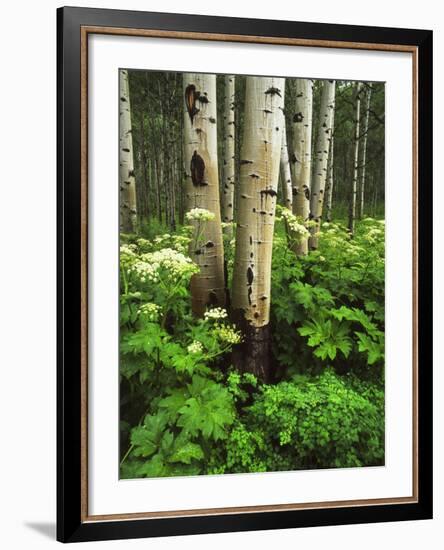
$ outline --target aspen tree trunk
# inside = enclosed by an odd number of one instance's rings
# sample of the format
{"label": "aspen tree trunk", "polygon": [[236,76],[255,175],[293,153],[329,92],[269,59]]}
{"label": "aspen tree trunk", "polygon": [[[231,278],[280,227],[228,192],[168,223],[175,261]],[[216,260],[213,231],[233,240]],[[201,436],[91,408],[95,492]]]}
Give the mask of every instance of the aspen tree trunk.
{"label": "aspen tree trunk", "polygon": [[150,216],[151,205],[149,203],[149,181],[148,172],[147,168],[148,162],[146,151],[145,134],[145,130],[144,115],[142,114],[140,126],[141,148],[141,158],[143,178],[143,202],[144,210],[143,214],[139,212],[140,216],[145,215],[148,219]]}
{"label": "aspen tree trunk", "polygon": [[285,82],[284,78],[246,77],[246,88],[244,124],[244,132],[240,163],[241,167],[238,191],[238,203],[235,258],[232,291],[233,317],[243,334],[243,342],[233,354],[233,361],[239,370],[252,373],[265,381],[270,380],[271,370],[269,314],[270,313],[271,270],[272,250],[277,190],[279,174]]}
{"label": "aspen tree trunk", "polygon": [[335,80],[324,81],[322,90],[318,133],[315,150],[315,162],[311,194],[310,203],[311,217],[316,224],[311,230],[311,235],[309,239],[309,249],[318,249],[318,235],[322,218],[327,172],[328,157],[334,118],[335,96]]}
{"label": "aspen tree trunk", "polygon": [[195,315],[202,316],[208,306],[225,306],[224,260],[220,208],[217,148],[216,100],[216,75],[183,73],[184,126],[185,207],[187,212],[198,207],[212,212],[215,218],[211,221],[193,221],[194,229],[194,237],[191,242],[190,253],[192,259],[200,268],[200,272],[192,277],[191,284],[192,308]]}
{"label": "aspen tree trunk", "polygon": [[136,184],[135,180],[133,148],[129,89],[128,70],[121,70],[119,76],[120,105],[119,112],[120,155],[119,164],[120,207],[120,231],[126,233],[131,233],[136,231],[137,218],[136,195]]}
{"label": "aspen tree trunk", "polygon": [[372,90],[372,86],[373,85],[369,84],[367,89],[366,100],[366,108],[364,121],[361,165],[360,197],[359,219],[361,219],[364,214],[365,188],[366,180],[366,159],[367,147],[368,135],[369,119],[370,107]]}
{"label": "aspen tree trunk", "polygon": [[326,202],[327,200],[326,209],[326,221],[330,222],[332,218],[332,202],[334,179],[334,136],[332,136],[330,144],[330,149],[328,163],[327,183],[326,190]]}
{"label": "aspen tree trunk", "polygon": [[[234,200],[235,178],[235,83],[235,79],[234,75],[225,75],[224,80],[224,91],[225,95],[224,100],[223,131],[224,157],[222,171],[222,220],[226,223],[232,223],[234,219]],[[226,234],[232,234],[232,227],[225,228]]]}
{"label": "aspen tree trunk", "polygon": [[280,165],[282,186],[283,194],[284,206],[292,212],[292,187],[291,172],[289,160],[287,141],[286,125],[285,116],[283,113],[282,118],[282,141],[281,146]]}
{"label": "aspen tree trunk", "polygon": [[[309,79],[298,79],[296,82],[296,90],[295,111],[293,117],[293,153],[292,157],[293,167],[293,214],[300,217],[307,223],[310,216],[311,163],[312,165],[312,122],[313,100],[313,81]],[[308,251],[308,238],[304,238],[296,247],[295,252],[299,255],[305,255]]]}
{"label": "aspen tree trunk", "polygon": [[360,125],[360,114],[361,92],[361,83],[357,82],[355,89],[355,100],[356,104],[355,111],[355,125],[354,148],[353,180],[350,200],[349,209],[349,213],[348,228],[351,235],[354,236],[356,217],[356,207],[357,191],[358,177],[359,159]]}

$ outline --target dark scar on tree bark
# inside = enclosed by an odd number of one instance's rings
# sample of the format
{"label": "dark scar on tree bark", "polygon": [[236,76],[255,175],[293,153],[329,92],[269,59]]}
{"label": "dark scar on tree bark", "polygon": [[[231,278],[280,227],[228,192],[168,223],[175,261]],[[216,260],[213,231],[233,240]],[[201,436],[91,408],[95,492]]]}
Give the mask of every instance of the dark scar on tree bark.
{"label": "dark scar on tree bark", "polygon": [[196,90],[196,88],[192,83],[186,87],[185,92],[185,101],[188,113],[190,117],[191,123],[193,125],[193,120],[195,115],[199,112],[195,105],[197,99],[200,95],[200,92]]}
{"label": "dark scar on tree bark", "polygon": [[293,152],[290,157],[290,161],[291,163],[295,163],[297,162],[297,158],[295,154]]}
{"label": "dark scar on tree bark", "polygon": [[210,117],[209,120],[209,122],[214,124],[215,122],[216,124],[216,119],[214,117]]}
{"label": "dark scar on tree bark", "polygon": [[209,293],[209,305],[213,306],[217,306],[218,304],[218,298],[216,292],[213,290],[212,289]]}
{"label": "dark scar on tree bark", "polygon": [[310,191],[307,187],[304,191],[304,192],[306,199],[306,200],[310,200]]}
{"label": "dark scar on tree bark", "polygon": [[208,104],[209,102],[208,98],[204,95],[202,95],[198,94],[200,95],[196,97],[196,100],[203,104]]}
{"label": "dark scar on tree bark", "polygon": [[211,248],[215,246],[213,242],[212,241],[208,241],[205,245],[206,248]]}
{"label": "dark scar on tree bark", "polygon": [[301,123],[303,121],[304,117],[302,113],[303,112],[299,112],[294,114],[293,121],[295,123]]}
{"label": "dark scar on tree bark", "polygon": [[191,159],[190,166],[191,175],[192,181],[194,186],[204,186],[209,184],[204,180],[205,169],[205,165],[204,161],[200,155],[195,150]]}
{"label": "dark scar on tree bark", "polygon": [[254,162],[250,160],[240,160],[240,165],[251,164]]}
{"label": "dark scar on tree bark", "polygon": [[271,87],[264,93],[266,94],[275,95],[279,95],[277,96],[282,97],[279,89],[275,87]]}
{"label": "dark scar on tree bark", "polygon": [[273,189],[264,189],[266,190],[261,190],[260,193],[261,197],[265,196],[269,195],[267,196],[273,197],[277,196],[277,192]]}
{"label": "dark scar on tree bark", "polygon": [[250,268],[252,267],[248,267],[247,270],[247,279],[248,285],[252,285],[254,278],[254,274],[252,269]]}

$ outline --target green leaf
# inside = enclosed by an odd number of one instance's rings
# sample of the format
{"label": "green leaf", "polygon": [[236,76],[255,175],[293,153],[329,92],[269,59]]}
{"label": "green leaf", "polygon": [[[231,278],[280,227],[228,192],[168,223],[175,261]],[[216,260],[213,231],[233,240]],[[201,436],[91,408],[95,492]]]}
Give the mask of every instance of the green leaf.
{"label": "green leaf", "polygon": [[198,444],[188,441],[184,445],[180,447],[169,457],[168,462],[180,462],[186,464],[190,464],[193,459],[200,460],[204,458],[204,454],[202,448]]}
{"label": "green leaf", "polygon": [[133,428],[131,432],[131,444],[135,447],[133,452],[134,456],[138,456],[147,457],[152,455],[159,448],[163,435],[167,420],[167,416],[164,412],[156,415],[146,415],[143,425]]}

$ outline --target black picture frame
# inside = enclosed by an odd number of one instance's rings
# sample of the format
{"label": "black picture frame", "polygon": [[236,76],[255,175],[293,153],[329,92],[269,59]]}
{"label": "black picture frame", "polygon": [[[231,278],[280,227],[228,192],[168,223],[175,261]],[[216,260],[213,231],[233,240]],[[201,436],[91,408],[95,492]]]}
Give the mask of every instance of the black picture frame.
{"label": "black picture frame", "polygon": [[[425,519],[432,518],[432,155],[432,31],[358,26],[159,13],[66,7],[57,10],[58,167],[57,171],[58,185],[58,362],[57,401],[58,405],[57,442],[58,459],[57,474],[57,540],[67,542],[289,528],[299,527]],[[81,382],[81,363],[86,344],[82,324],[82,309],[85,298],[82,280],[82,230],[85,222],[82,216],[82,173],[81,74],[81,31],[83,27],[99,27],[216,34],[245,36],[282,38],[329,42],[333,46],[342,42],[394,46],[402,45],[414,48],[416,52],[417,136],[416,150],[417,198],[416,204],[417,220],[416,260],[417,264],[417,355],[419,363],[417,377],[417,426],[418,490],[415,502],[334,507],[315,507],[311,509],[264,511],[245,513],[205,514],[186,517],[168,517],[88,521],[82,507],[82,489],[86,483],[82,465],[82,440],[85,436],[81,410],[86,399]]]}

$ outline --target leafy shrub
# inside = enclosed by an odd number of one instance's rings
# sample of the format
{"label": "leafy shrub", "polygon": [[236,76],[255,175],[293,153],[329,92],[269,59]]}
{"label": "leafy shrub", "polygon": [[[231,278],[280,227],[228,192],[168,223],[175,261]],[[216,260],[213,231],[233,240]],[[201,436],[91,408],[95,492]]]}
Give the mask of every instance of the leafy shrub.
{"label": "leafy shrub", "polygon": [[282,371],[287,370],[288,375],[307,372],[306,364],[311,365],[311,372],[318,373],[328,364],[332,364],[340,374],[352,371],[375,381],[383,382],[384,348],[384,222],[367,218],[358,224],[356,233],[353,239],[341,224],[324,223],[320,237],[320,248],[306,256],[297,257],[289,252],[284,238],[277,238],[274,250],[274,268],[272,274],[272,326],[274,330],[274,352]]}

